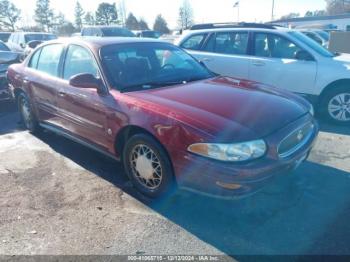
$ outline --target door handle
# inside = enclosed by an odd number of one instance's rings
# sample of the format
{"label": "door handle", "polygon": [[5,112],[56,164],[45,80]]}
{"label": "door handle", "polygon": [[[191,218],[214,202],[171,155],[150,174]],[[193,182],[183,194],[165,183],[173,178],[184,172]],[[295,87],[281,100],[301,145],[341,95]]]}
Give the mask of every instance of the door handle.
{"label": "door handle", "polygon": [[261,61],[256,61],[252,63],[254,64],[252,65],[257,66],[261,66],[259,67],[264,66],[266,65],[265,62]]}
{"label": "door handle", "polygon": [[23,80],[23,84],[27,85],[29,82],[29,80],[26,76]]}

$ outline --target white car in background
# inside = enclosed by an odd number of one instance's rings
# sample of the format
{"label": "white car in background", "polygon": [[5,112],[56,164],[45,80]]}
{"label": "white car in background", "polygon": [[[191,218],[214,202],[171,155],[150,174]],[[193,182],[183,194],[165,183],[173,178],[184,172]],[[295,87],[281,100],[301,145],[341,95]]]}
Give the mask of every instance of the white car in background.
{"label": "white car in background", "polygon": [[212,24],[197,25],[178,40],[176,44],[183,48],[217,74],[260,82],[297,93],[309,99],[323,116],[337,123],[350,124],[350,55],[332,53],[318,44],[314,41],[300,32],[270,25],[260,24],[247,24],[243,23],[235,26],[228,24],[224,25]]}

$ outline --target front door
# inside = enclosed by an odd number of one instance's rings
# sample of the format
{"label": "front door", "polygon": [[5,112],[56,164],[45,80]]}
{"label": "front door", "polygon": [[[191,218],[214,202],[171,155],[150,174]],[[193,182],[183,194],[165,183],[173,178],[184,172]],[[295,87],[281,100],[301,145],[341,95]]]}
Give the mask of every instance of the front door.
{"label": "front door", "polygon": [[99,72],[97,64],[94,58],[89,50],[83,47],[76,45],[70,45],[67,51],[62,74],[62,79],[58,80],[60,88],[58,96],[58,101],[59,113],[62,123],[62,127],[77,136],[93,143],[104,149],[106,149],[111,138],[108,132],[107,121],[107,117],[109,110],[106,105],[109,103],[112,97],[109,95],[100,95],[96,89],[90,89],[74,87],[69,84],[69,79],[77,74],[88,73],[94,75],[95,77],[99,77]]}
{"label": "front door", "polygon": [[292,92],[303,94],[313,94],[317,71],[317,62],[315,61],[298,60],[296,57],[297,52],[302,51],[302,49],[289,40],[276,34],[266,33],[255,33],[254,42],[254,55],[251,59],[249,75],[249,79],[276,87],[288,90]]}

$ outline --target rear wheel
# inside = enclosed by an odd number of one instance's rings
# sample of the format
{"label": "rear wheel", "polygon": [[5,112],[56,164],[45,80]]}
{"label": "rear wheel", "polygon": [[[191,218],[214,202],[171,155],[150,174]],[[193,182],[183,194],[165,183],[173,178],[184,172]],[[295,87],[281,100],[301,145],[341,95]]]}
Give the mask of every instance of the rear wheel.
{"label": "rear wheel", "polygon": [[31,132],[31,133],[35,133],[39,130],[39,126],[36,118],[34,114],[28,97],[23,93],[21,93],[18,97],[18,105],[21,117],[22,122],[25,128]]}
{"label": "rear wheel", "polygon": [[123,152],[123,163],[128,176],[135,187],[143,194],[152,198],[156,198],[171,192],[175,185],[175,181],[172,166],[166,152],[158,142],[149,135],[140,134],[132,137],[128,140]]}
{"label": "rear wheel", "polygon": [[350,124],[350,87],[346,88],[347,87],[340,87],[333,90],[326,95],[323,100],[322,106],[323,114],[326,119],[338,124]]}

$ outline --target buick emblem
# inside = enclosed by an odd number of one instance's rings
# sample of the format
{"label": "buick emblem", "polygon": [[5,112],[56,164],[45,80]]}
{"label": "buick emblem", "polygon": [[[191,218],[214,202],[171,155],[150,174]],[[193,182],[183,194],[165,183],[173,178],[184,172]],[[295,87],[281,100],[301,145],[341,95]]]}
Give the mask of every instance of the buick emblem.
{"label": "buick emblem", "polygon": [[301,129],[298,133],[297,138],[300,142],[304,137],[303,131]]}

